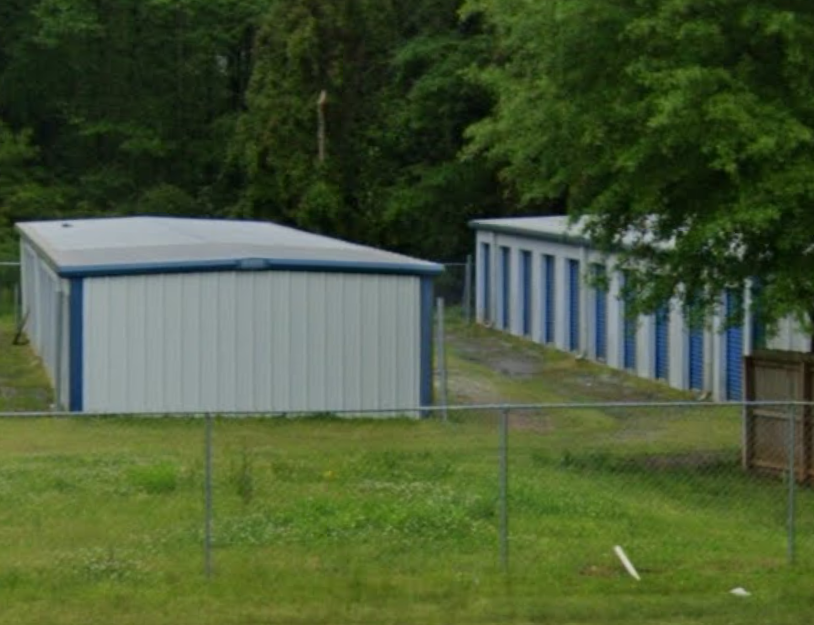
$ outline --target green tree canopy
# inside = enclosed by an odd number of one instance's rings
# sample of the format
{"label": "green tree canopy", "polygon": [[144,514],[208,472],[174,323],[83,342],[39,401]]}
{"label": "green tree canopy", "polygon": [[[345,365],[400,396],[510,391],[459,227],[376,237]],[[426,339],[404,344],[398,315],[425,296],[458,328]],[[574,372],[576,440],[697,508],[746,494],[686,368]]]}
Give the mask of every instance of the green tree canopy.
{"label": "green tree canopy", "polygon": [[478,73],[478,80],[492,89],[498,102],[492,115],[470,128],[471,152],[488,154],[524,203],[562,197],[573,216],[587,216],[591,238],[603,250],[621,252],[622,264],[632,271],[629,286],[637,292],[645,308],[652,311],[669,296],[683,296],[690,303],[712,305],[723,289],[756,277],[761,283],[759,308],[768,321],[790,313],[806,318],[814,308],[814,58],[814,4],[799,0],[471,0],[467,10],[484,14],[495,35],[494,62]]}

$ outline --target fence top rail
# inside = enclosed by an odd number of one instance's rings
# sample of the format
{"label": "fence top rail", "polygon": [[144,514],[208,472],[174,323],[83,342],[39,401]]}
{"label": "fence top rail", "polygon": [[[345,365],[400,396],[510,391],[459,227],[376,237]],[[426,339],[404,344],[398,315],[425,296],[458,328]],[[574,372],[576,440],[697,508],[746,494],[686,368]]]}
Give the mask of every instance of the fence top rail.
{"label": "fence top rail", "polygon": [[0,266],[13,267],[19,267],[21,263],[14,261],[0,261]]}
{"label": "fence top rail", "polygon": [[616,409],[629,408],[633,409],[648,408],[691,408],[707,410],[718,408],[781,408],[814,407],[814,401],[744,401],[710,402],[688,401],[666,402],[581,402],[567,403],[559,402],[516,404],[476,404],[443,406],[439,405],[402,408],[346,410],[298,411],[198,411],[176,412],[158,411],[116,412],[20,411],[0,411],[0,418],[42,417],[63,418],[106,417],[179,418],[202,418],[208,416],[231,417],[289,417],[381,415],[385,414],[398,415],[441,412],[445,410],[451,412],[558,410],[609,408]]}

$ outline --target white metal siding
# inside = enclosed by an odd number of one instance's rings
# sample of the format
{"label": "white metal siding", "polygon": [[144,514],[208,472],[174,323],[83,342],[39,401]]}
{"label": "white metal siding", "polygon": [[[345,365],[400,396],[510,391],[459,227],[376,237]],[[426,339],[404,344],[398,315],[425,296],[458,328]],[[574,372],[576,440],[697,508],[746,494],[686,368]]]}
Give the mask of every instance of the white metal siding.
{"label": "white metal siding", "polygon": [[56,392],[58,404],[67,405],[68,389],[68,380],[69,310],[67,304],[69,282],[60,278],[53,271],[24,239],[21,243],[21,294],[23,315],[25,316],[25,331],[34,349],[40,358]]}
{"label": "white metal siding", "polygon": [[420,402],[420,279],[415,277],[301,272],[224,272],[94,278],[84,280],[84,411],[300,411],[357,410],[416,407]]}
{"label": "white metal siding", "polygon": [[[555,293],[555,347],[568,352],[568,260],[579,260],[583,279],[591,263],[606,263],[611,280],[607,314],[608,332],[607,365],[624,369],[623,352],[623,304],[621,300],[621,278],[614,270],[614,259],[580,245],[483,230],[476,233],[477,254],[482,255],[482,243],[489,243],[492,256],[490,302],[483,296],[482,257],[478,256],[476,279],[478,320],[483,322],[487,309],[492,311],[491,319],[497,319],[500,288],[497,272],[499,263],[497,253],[501,247],[509,247],[512,260],[512,276],[510,293],[512,317],[509,333],[522,335],[521,292],[519,281],[519,250],[529,250],[532,254],[533,341],[544,342],[539,305],[543,300],[543,281],[539,274],[543,256],[550,255],[556,259]],[[721,314],[713,314],[706,325],[704,340],[704,390],[709,391],[716,400],[725,398],[722,369],[724,362],[724,340]],[[669,330],[669,385],[681,389],[689,389],[687,334],[686,320],[677,301],[672,301]],[[645,315],[638,320],[636,366],[635,374],[652,379],[655,359],[654,330],[654,315]],[[791,319],[780,321],[776,335],[767,337],[768,348],[807,351],[809,339]],[[589,289],[581,288],[580,350],[591,345],[593,335],[592,302]],[[744,353],[751,352],[751,341],[744,340]],[[593,350],[588,349],[588,355],[594,357]],[[750,327],[748,314],[746,328]]]}

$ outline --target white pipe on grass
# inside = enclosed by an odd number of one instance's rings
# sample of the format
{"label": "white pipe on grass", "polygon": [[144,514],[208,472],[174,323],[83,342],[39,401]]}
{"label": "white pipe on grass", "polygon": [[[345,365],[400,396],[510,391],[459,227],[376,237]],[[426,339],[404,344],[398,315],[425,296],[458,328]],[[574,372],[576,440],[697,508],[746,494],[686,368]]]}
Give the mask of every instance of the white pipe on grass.
{"label": "white pipe on grass", "polygon": [[632,577],[638,581],[642,581],[641,580],[640,576],[634,566],[625,553],[621,546],[614,546],[614,551],[619,559],[626,570]]}

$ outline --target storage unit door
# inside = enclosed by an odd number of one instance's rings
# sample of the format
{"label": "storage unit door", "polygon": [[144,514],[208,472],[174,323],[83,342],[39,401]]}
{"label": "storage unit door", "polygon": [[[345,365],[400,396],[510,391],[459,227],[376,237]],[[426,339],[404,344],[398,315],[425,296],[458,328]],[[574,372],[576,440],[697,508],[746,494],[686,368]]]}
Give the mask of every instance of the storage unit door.
{"label": "storage unit door", "polygon": [[531,336],[532,307],[532,264],[531,252],[527,251],[521,251],[521,269],[522,291],[522,332],[524,336]]}
{"label": "storage unit door", "polygon": [[667,379],[669,372],[669,312],[666,306],[659,309],[655,316],[655,377],[658,379]]}
{"label": "storage unit door", "polygon": [[491,246],[487,243],[482,243],[481,251],[482,293],[483,319],[486,324],[491,321],[492,302],[491,301]]}
{"label": "storage unit door", "polygon": [[[741,400],[743,396],[742,384],[743,380],[742,368],[743,364],[743,326],[728,327],[725,334],[726,342],[726,399],[731,400]],[[728,320],[736,314],[738,309],[741,305],[741,297],[737,291],[730,290],[726,292],[725,301],[726,316]]]}
{"label": "storage unit door", "polygon": [[[637,365],[637,339],[638,321],[637,317],[631,314],[630,295],[625,292],[623,288],[623,298],[622,302],[624,315],[623,320],[623,365],[625,369],[631,370],[635,370]],[[623,273],[622,278],[623,286],[627,281],[627,275]]]}
{"label": "storage unit door", "polygon": [[545,278],[544,291],[544,341],[547,343],[553,343],[555,339],[555,260],[553,255],[544,255],[544,274]]}
{"label": "storage unit door", "polygon": [[505,330],[510,330],[510,277],[511,273],[510,264],[510,248],[501,246],[501,328]]}
{"label": "storage unit door", "polygon": [[690,328],[689,341],[689,356],[688,360],[689,372],[689,389],[703,390],[704,376],[704,335],[703,328]]}
{"label": "storage unit door", "polygon": [[623,324],[624,331],[623,354],[624,369],[636,369],[637,335],[637,320],[626,315]]}
{"label": "storage unit door", "polygon": [[576,352],[579,348],[580,342],[579,330],[580,322],[579,274],[579,260],[568,260],[568,267],[569,289],[569,349]]}
{"label": "storage unit door", "polygon": [[[595,354],[597,359],[605,360],[607,355],[607,292],[603,287],[599,286],[595,290]],[[604,275],[605,269],[602,265],[598,265],[593,269],[597,277]]]}

